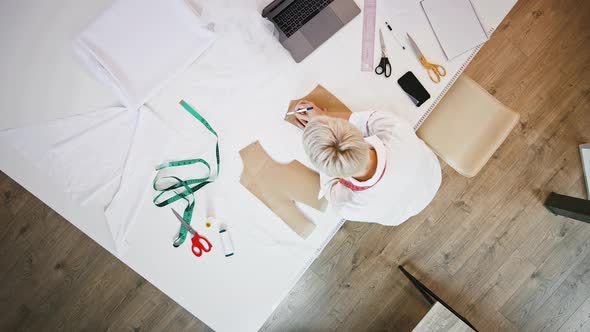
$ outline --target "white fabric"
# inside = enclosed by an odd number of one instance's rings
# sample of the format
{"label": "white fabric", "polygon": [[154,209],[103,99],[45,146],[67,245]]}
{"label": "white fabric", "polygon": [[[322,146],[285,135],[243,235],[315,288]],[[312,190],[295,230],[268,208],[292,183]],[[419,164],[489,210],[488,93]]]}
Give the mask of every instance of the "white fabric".
{"label": "white fabric", "polygon": [[[64,191],[80,194],[87,205],[95,193],[82,192],[90,187],[95,191],[109,189],[110,201],[103,196],[102,201],[110,230],[118,253],[123,254],[127,247],[126,237],[134,225],[141,200],[148,189],[155,165],[161,161],[171,146],[182,146],[182,140],[176,138],[177,134],[168,128],[148,110],[136,111],[164,85],[187,67],[213,43],[214,35],[185,0],[116,0],[76,38],[74,45],[77,53],[95,76],[111,87],[130,113],[119,110],[115,118],[124,120],[116,122],[119,128],[107,127],[100,118],[107,115],[78,116],[73,119],[65,119],[53,125],[52,129],[69,135],[78,126],[92,126],[94,135],[85,134],[68,137],[65,147],[66,151],[47,163],[56,172],[64,173],[58,179],[64,183]],[[100,158],[83,158],[80,149],[101,151]],[[29,140],[28,136],[22,138],[23,143]]]}
{"label": "white fabric", "polygon": [[392,113],[380,111],[372,112],[357,112],[352,114],[349,121],[361,130],[367,141],[376,151],[378,164],[374,176],[366,181],[358,181],[353,178],[345,179],[357,186],[373,186],[363,191],[353,191],[338,182],[338,178],[334,178],[321,174],[321,182],[320,197],[325,196],[334,210],[342,217],[348,220],[357,221],[375,222],[386,225],[398,225],[423,210],[433,199],[441,183],[441,171],[438,159],[422,140],[417,137],[411,125]]}
{"label": "white fabric", "polygon": [[0,129],[16,128],[92,111],[116,104],[117,100],[107,87],[88,74],[88,70],[81,66],[72,49],[72,40],[111,0],[100,0],[86,1],[64,0],[41,1],[37,0],[1,0],[0,8]]}
{"label": "white fabric", "polygon": [[194,10],[183,0],[117,0],[108,8],[79,35],[75,42],[75,50],[96,77],[111,87],[123,104],[132,110],[137,109],[156,93],[167,82],[185,69],[213,43],[214,34],[205,27],[205,23],[196,15]]}
{"label": "white fabric", "polygon": [[87,114],[51,121],[47,123],[22,128],[12,129],[0,132],[0,140],[11,145],[27,159],[34,162],[35,166],[47,176],[58,181],[62,186],[56,190],[69,194],[73,200],[79,203],[87,203],[93,205],[105,205],[112,199],[117,187],[133,137],[133,129],[137,120],[138,112],[128,112],[122,107],[115,107],[98,111]]}
{"label": "white fabric", "polygon": [[153,196],[150,185],[155,173],[154,167],[170,156],[170,151],[183,151],[182,156],[191,155],[189,139],[178,134],[170,129],[149,110],[144,107],[137,111],[129,111],[121,107],[116,107],[91,113],[53,121],[39,125],[0,132],[0,141],[9,142],[29,160],[35,160],[37,166],[59,185],[54,190],[71,195],[71,199],[79,204],[104,208],[108,223],[118,254],[123,254],[127,248],[126,237],[134,225],[139,205],[146,195]]}

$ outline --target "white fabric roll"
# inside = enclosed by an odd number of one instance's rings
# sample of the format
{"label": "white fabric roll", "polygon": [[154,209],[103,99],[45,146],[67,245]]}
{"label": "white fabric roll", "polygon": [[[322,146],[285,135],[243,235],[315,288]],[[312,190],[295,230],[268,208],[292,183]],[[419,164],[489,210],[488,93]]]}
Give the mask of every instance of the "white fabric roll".
{"label": "white fabric roll", "polygon": [[184,70],[212,44],[215,35],[206,27],[206,23],[196,15],[196,11],[183,0],[117,0],[108,8],[77,37],[74,43],[74,49],[93,74],[101,81],[111,87],[123,104],[131,110],[135,110],[156,94],[167,82]]}

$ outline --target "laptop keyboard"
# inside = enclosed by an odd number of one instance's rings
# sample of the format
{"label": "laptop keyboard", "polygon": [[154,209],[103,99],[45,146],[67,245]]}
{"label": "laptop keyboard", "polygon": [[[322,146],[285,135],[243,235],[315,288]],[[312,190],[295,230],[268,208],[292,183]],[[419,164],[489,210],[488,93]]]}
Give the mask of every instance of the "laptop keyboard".
{"label": "laptop keyboard", "polygon": [[274,17],[274,21],[285,34],[288,38],[297,31],[305,24],[321,11],[329,5],[334,0],[296,0],[288,6],[276,16]]}

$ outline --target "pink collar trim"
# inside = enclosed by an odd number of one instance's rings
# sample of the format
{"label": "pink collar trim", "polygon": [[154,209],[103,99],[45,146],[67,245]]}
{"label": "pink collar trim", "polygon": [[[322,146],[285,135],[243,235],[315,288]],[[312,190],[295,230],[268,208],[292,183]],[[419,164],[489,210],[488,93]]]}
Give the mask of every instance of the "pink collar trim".
{"label": "pink collar trim", "polygon": [[373,185],[369,186],[358,186],[342,178],[339,178],[339,183],[348,188],[352,190],[353,192],[364,191],[376,185],[383,177],[385,173],[387,164],[385,164],[382,172],[380,176],[376,182]]}

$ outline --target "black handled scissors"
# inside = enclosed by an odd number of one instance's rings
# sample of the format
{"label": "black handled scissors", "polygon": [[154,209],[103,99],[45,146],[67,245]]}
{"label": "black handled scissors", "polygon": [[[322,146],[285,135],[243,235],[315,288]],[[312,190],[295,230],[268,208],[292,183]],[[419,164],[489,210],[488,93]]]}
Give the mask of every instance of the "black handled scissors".
{"label": "black handled scissors", "polygon": [[381,50],[381,59],[378,66],[375,69],[375,73],[379,75],[383,75],[386,77],[390,77],[391,73],[391,66],[389,61],[386,47],[384,41],[381,29],[379,31]]}

